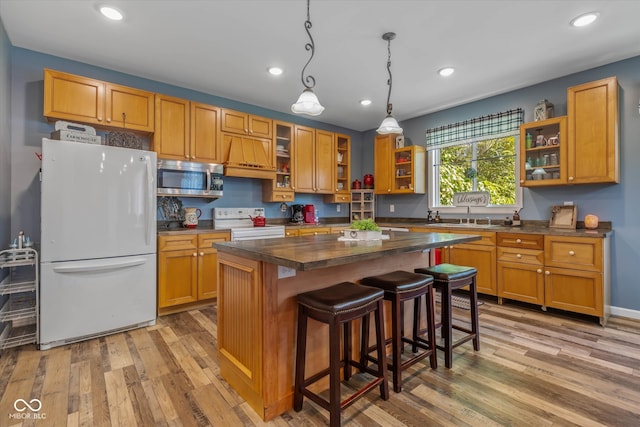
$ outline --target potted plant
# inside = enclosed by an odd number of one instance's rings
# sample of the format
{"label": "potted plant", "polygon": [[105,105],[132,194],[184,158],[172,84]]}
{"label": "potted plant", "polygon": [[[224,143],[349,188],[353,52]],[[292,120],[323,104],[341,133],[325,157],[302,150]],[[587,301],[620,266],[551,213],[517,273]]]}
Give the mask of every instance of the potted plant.
{"label": "potted plant", "polygon": [[344,231],[344,235],[349,238],[361,240],[380,240],[382,237],[382,233],[379,227],[371,218],[354,221],[352,222],[349,229]]}

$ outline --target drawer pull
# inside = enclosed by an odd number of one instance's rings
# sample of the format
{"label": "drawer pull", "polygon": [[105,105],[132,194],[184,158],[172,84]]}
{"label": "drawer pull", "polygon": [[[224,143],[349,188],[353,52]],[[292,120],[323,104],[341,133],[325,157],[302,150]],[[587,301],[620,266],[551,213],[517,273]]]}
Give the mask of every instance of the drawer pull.
{"label": "drawer pull", "polygon": [[545,271],[545,275],[547,275],[547,276],[551,274],[550,271]]}
{"label": "drawer pull", "polygon": [[521,254],[517,254],[516,257],[518,258],[522,258],[522,255]]}
{"label": "drawer pull", "polygon": [[542,274],[542,270],[541,269],[537,269],[536,272],[540,274],[541,272]]}
{"label": "drawer pull", "polygon": [[522,243],[522,240],[518,238],[517,240],[516,238],[516,243],[519,243],[517,244]]}
{"label": "drawer pull", "polygon": [[194,252],[192,255],[193,257],[197,257],[197,253]]}
{"label": "drawer pull", "polygon": [[574,256],[575,254],[576,253],[572,250],[568,252],[570,253],[569,254],[570,256]]}
{"label": "drawer pull", "polygon": [[200,252],[200,256],[204,256],[204,252]]}

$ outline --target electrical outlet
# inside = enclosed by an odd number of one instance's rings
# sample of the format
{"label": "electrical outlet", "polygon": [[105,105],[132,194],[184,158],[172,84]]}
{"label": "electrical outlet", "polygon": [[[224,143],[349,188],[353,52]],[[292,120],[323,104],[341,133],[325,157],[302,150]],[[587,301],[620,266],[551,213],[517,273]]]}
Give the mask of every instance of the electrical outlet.
{"label": "electrical outlet", "polygon": [[340,204],[337,204],[336,206],[336,210],[338,213],[341,212],[341,208]]}
{"label": "electrical outlet", "polygon": [[392,203],[390,206],[390,211],[392,214],[395,210],[395,207]]}
{"label": "electrical outlet", "polygon": [[573,204],[573,201],[564,201],[564,205],[567,206],[573,206],[574,202]]}

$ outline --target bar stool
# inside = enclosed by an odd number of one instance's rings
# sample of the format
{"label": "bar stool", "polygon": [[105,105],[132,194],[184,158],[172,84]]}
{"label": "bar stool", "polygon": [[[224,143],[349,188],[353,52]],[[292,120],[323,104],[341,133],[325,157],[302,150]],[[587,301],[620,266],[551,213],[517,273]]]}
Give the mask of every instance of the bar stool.
{"label": "bar stool", "polygon": [[[374,287],[384,290],[384,299],[390,301],[392,309],[392,331],[390,340],[392,344],[392,357],[388,367],[392,370],[394,392],[400,392],[402,384],[401,375],[402,371],[428,356],[430,357],[430,365],[433,370],[437,367],[437,362],[435,342],[435,319],[434,296],[432,284],[434,280],[431,276],[398,270],[385,274],[363,278],[360,282],[365,285]],[[413,325],[411,338],[404,337],[404,302],[414,299]],[[420,302],[423,295],[425,296],[427,321],[427,339],[421,338],[420,319]],[[413,356],[402,361],[403,343],[408,343],[412,345]],[[367,351],[364,362],[368,360],[376,362],[375,358],[371,357]],[[418,352],[418,348],[424,351]]]}
{"label": "bar stool", "polygon": [[[383,291],[351,282],[344,282],[327,288],[307,292],[297,295],[298,315],[294,400],[294,411],[300,411],[305,396],[329,411],[330,426],[339,426],[342,409],[348,407],[367,392],[379,386],[382,400],[389,400],[388,382],[386,378],[387,370],[386,363],[378,364],[377,371],[351,358],[351,321],[362,318],[362,330],[367,332],[371,313],[374,313],[378,356],[381,360],[385,360],[384,337]],[[329,325],[329,367],[305,379],[305,370],[307,325],[308,317]],[[374,376],[374,380],[365,385],[345,400],[341,401],[340,367],[344,367],[344,378],[347,382],[351,376],[351,368],[355,367]],[[329,374],[329,401],[319,395],[310,391],[307,387]],[[340,326],[343,326],[343,354],[341,360],[340,347]],[[363,334],[360,338],[362,353],[365,342]]]}
{"label": "bar stool", "polygon": [[[479,326],[477,302],[477,288],[476,284],[477,268],[444,263],[425,268],[420,268],[413,270],[417,273],[430,275],[434,277],[434,287],[441,292],[441,321],[436,327],[442,327],[441,334],[445,345],[437,345],[437,348],[444,351],[446,368],[451,368],[453,349],[469,340],[473,340],[473,349],[478,352],[480,347],[479,334]],[[459,325],[454,325],[452,321],[452,291],[469,286],[471,322],[471,329],[466,328]],[[466,334],[454,342],[453,337],[453,328]]]}

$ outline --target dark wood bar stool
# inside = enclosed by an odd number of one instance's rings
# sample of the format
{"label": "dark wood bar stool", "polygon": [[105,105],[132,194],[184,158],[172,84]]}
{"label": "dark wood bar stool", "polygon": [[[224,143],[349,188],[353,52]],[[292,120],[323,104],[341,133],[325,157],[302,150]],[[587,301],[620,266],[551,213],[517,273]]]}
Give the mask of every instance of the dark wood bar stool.
{"label": "dark wood bar stool", "polygon": [[[384,335],[383,290],[349,282],[344,282],[327,288],[311,291],[297,295],[298,311],[298,319],[294,400],[294,411],[300,411],[305,396],[330,412],[330,426],[339,426],[342,409],[348,407],[367,392],[379,386],[382,399],[387,401],[389,397],[388,383],[386,378],[387,370],[386,363],[380,363],[375,371],[359,361],[353,360],[351,353],[351,321],[362,318],[361,353],[365,348],[364,332],[368,333],[368,326],[370,322],[370,314],[374,312],[378,357],[385,361]],[[307,378],[304,377],[305,372],[307,327],[308,317],[329,325],[329,367]],[[376,378],[342,401],[340,372],[340,367],[344,368],[344,380],[348,381],[351,376],[351,368],[355,367],[374,376]],[[319,395],[310,391],[307,387],[326,376],[330,376],[329,397],[328,401]],[[341,326],[343,326],[343,353],[341,358],[340,350]]]}
{"label": "dark wood bar stool", "polygon": [[[392,357],[388,367],[392,370],[394,392],[400,392],[402,385],[401,375],[403,370],[429,356],[431,368],[435,369],[437,365],[435,337],[435,319],[434,296],[432,284],[434,280],[431,276],[399,270],[385,274],[363,278],[360,282],[365,285],[378,288],[384,290],[384,299],[390,301],[392,309],[392,331],[390,340],[392,344]],[[411,338],[404,336],[404,302],[414,299],[414,307],[412,333]],[[425,296],[427,321],[427,339],[421,338],[420,317],[420,302],[423,295]],[[412,345],[412,356],[402,360],[403,344],[408,343]],[[375,358],[371,357],[368,351],[364,356],[364,364],[369,360],[377,362]]]}
{"label": "dark wood bar stool", "polygon": [[[454,348],[468,341],[473,340],[474,351],[479,351],[480,346],[479,333],[478,303],[476,282],[477,270],[472,267],[443,263],[426,268],[420,268],[413,270],[417,273],[431,275],[434,279],[434,287],[441,292],[441,321],[436,327],[442,327],[441,335],[444,340],[444,345],[437,345],[438,349],[444,351],[446,368],[451,368]],[[469,285],[470,307],[471,318],[470,319],[471,329],[458,325],[454,325],[452,321],[452,291]],[[453,342],[453,329],[464,332],[466,334]]]}

